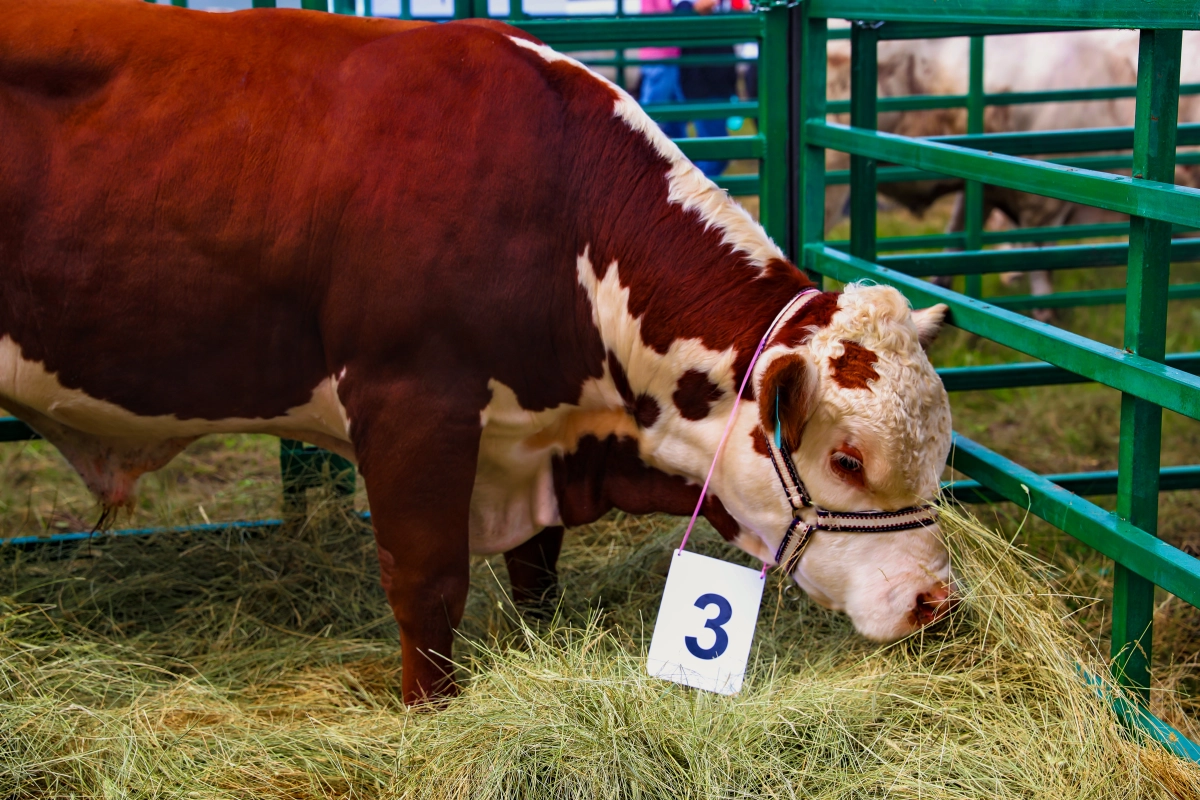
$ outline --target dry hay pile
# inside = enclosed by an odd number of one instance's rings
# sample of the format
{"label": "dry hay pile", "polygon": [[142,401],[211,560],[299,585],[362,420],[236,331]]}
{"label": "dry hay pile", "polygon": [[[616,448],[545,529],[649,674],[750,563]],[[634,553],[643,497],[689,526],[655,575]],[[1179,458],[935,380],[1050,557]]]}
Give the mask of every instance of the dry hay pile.
{"label": "dry hay pile", "polygon": [[[1079,662],[1099,670],[1099,661],[1078,639],[1043,567],[977,524],[956,517],[945,525],[968,596],[951,621],[903,643],[881,648],[858,639],[844,617],[817,608],[775,575],[766,590],[747,687],[734,699],[705,694],[646,677],[644,659],[670,549],[679,536],[678,520],[615,518],[570,535],[563,559],[564,598],[558,619],[533,630],[519,622],[506,598],[501,560],[479,561],[458,655],[463,663],[465,693],[439,713],[410,713],[400,704],[396,629],[378,586],[373,542],[365,528],[325,516],[294,535],[180,535],[106,541],[75,547],[0,551],[0,797],[370,797],[654,798],[659,797],[1200,798],[1200,771],[1151,744],[1144,747],[1127,738],[1108,707],[1077,676]],[[693,539],[712,555],[734,556],[710,531]]]}

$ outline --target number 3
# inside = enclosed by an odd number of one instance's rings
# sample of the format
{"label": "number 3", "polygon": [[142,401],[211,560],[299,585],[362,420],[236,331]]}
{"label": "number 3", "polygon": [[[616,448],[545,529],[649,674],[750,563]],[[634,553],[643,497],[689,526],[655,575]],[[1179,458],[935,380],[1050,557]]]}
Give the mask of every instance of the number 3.
{"label": "number 3", "polygon": [[722,626],[732,618],[732,607],[728,600],[719,594],[707,593],[698,598],[693,605],[698,608],[705,608],[712,605],[718,606],[718,614],[705,622],[705,627],[711,629],[715,635],[714,644],[709,648],[701,648],[696,637],[690,636],[685,637],[685,644],[689,652],[698,659],[709,660],[717,658],[723,654],[729,645],[729,636]]}

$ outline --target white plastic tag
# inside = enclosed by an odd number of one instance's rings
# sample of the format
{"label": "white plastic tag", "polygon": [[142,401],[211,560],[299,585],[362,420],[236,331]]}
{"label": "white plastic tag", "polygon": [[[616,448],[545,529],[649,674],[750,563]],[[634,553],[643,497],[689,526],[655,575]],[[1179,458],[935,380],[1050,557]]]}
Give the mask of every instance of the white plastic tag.
{"label": "white plastic tag", "polygon": [[673,556],[650,646],[647,667],[650,675],[711,692],[731,695],[741,691],[765,582],[759,571],[678,549]]}

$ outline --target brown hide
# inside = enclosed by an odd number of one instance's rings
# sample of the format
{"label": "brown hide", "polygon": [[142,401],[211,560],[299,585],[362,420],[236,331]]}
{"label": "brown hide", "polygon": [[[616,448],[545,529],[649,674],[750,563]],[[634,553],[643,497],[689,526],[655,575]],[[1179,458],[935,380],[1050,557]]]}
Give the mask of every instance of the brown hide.
{"label": "brown hide", "polygon": [[[689,517],[694,511],[701,487],[682,478],[647,466],[640,458],[637,443],[632,439],[610,436],[601,441],[591,435],[580,440],[577,451],[554,460],[554,480],[563,523],[568,526],[583,525],[597,520],[613,508],[632,514],[660,512]],[[717,497],[710,493],[705,499],[701,512],[727,541],[732,541],[739,534],[739,525],[728,513]]]}

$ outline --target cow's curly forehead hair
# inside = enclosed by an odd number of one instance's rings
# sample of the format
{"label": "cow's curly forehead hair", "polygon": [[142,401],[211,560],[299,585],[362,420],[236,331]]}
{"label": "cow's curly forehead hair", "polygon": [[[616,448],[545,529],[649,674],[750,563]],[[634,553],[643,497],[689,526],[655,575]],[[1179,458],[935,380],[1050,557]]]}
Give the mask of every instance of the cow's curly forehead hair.
{"label": "cow's curly forehead hair", "polygon": [[[895,288],[851,283],[838,299],[838,309],[828,325],[815,331],[809,343],[809,354],[818,371],[819,402],[828,406],[839,416],[871,428],[887,449],[888,461],[901,469],[914,492],[927,497],[933,494],[950,446],[951,414],[945,389],[922,347],[909,303]],[[866,363],[859,366],[858,375],[876,373],[864,388],[847,387],[845,379],[838,380],[838,363],[845,363],[849,343],[855,343],[871,353],[853,347],[855,357]]]}

